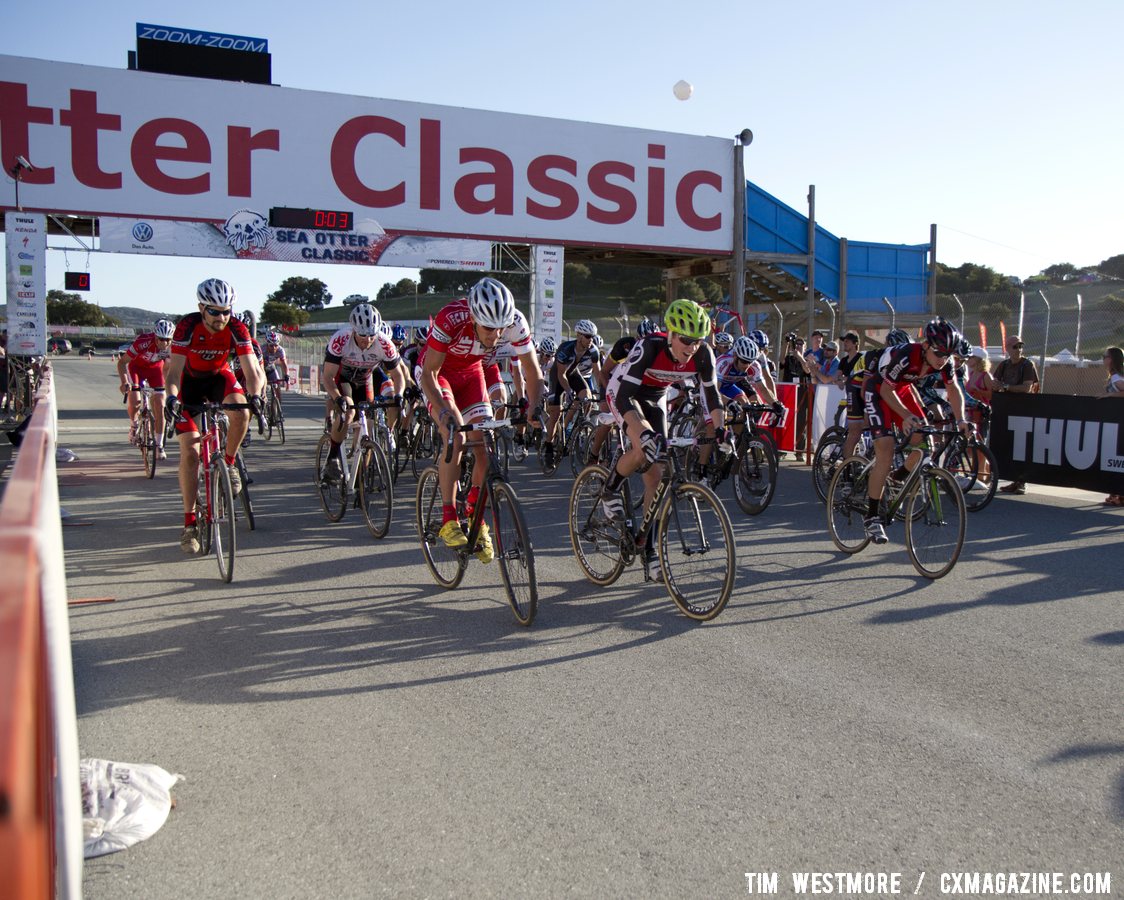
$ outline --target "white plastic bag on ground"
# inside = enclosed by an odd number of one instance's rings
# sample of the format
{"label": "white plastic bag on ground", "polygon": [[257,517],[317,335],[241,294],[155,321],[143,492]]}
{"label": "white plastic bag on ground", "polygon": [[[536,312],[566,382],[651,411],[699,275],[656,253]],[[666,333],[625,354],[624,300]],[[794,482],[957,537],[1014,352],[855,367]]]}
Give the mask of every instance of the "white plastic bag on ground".
{"label": "white plastic bag on ground", "polygon": [[83,759],[80,763],[85,858],[92,858],[121,850],[149,837],[162,827],[173,804],[169,790],[184,777],[170,773],[155,765],[122,763],[96,759]]}

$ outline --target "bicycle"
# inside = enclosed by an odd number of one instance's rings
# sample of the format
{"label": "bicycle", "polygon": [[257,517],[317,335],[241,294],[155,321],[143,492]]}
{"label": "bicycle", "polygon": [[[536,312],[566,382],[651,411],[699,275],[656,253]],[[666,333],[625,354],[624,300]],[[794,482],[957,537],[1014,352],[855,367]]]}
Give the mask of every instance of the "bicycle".
{"label": "bicycle", "polygon": [[[490,420],[450,427],[445,450],[445,462],[451,461],[455,435],[479,432],[488,456],[488,471],[473,510],[465,509],[466,490],[457,491],[457,513],[459,521],[467,521],[467,543],[459,548],[449,548],[439,536],[443,521],[439,471],[436,465],[427,467],[419,478],[416,495],[416,521],[423,557],[437,584],[446,589],[455,589],[462,582],[470,555],[482,550],[480,538],[487,509],[491,507],[494,545],[508,601],[518,622],[525,627],[531,625],[536,615],[538,599],[533,547],[518,497],[500,469],[495,453],[496,431],[511,425],[511,420]],[[471,471],[471,463],[466,463],[466,472]]]}
{"label": "bicycle", "polygon": [[[134,436],[133,441],[140,451],[146,476],[150,480],[154,478],[157,466],[157,451],[155,418],[150,402],[152,390],[146,383],[139,387],[130,386],[129,390],[140,394],[140,399],[132,427]],[[123,403],[127,401],[127,397],[123,397]]]}
{"label": "bicycle", "polygon": [[[900,485],[892,477],[887,480],[879,508],[879,518],[886,527],[896,518],[905,520],[906,547],[913,565],[922,576],[932,579],[943,577],[953,568],[963,548],[966,520],[966,509],[962,491],[952,475],[935,464],[930,437],[946,433],[941,429],[924,425],[914,431],[927,437],[920,446],[914,447],[904,442],[897,448],[904,452],[921,452],[921,459]],[[865,522],[868,506],[868,480],[875,461],[859,456],[853,456],[839,464],[828,489],[827,512],[829,533],[836,546],[845,553],[854,554],[865,548],[872,539],[866,534]]]}
{"label": "bicycle", "polygon": [[[373,401],[362,401],[356,404],[356,417],[349,428],[353,435],[350,449],[345,452],[342,444],[335,457],[340,465],[340,474],[332,475],[326,471],[331,454],[330,424],[326,419],[324,432],[318,443],[316,453],[316,484],[324,513],[330,522],[338,522],[346,511],[349,498],[353,498],[353,505],[361,510],[370,534],[377,539],[385,537],[389,530],[393,506],[393,481],[388,460],[383,448],[372,433],[372,422],[367,415],[369,410],[394,404],[393,400],[378,399]],[[350,465],[358,451],[358,461]]]}
{"label": "bicycle", "polygon": [[285,423],[280,384],[276,382],[270,382],[264,416],[265,430],[264,436],[267,441],[271,439],[276,430],[281,444],[285,444]]}
{"label": "bicycle", "polygon": [[[723,611],[732,592],[736,567],[733,532],[731,522],[719,498],[705,485],[688,480],[676,452],[669,452],[664,462],[663,475],[652,498],[637,522],[628,478],[621,485],[625,515],[623,520],[606,520],[600,508],[610,469],[594,463],[585,467],[574,481],[569,504],[569,523],[572,548],[584,575],[597,586],[611,586],[638,557],[642,560],[643,582],[653,581],[646,549],[649,532],[655,527],[655,542],[664,584],[677,608],[694,621],[711,621]],[[668,438],[669,450],[686,449],[697,442],[692,436]],[[611,463],[615,468],[619,452]]]}
{"label": "bicycle", "polygon": [[[968,511],[979,511],[986,507],[995,496],[998,485],[998,464],[993,453],[982,439],[978,430],[974,428],[968,437],[958,430],[948,433],[942,444],[936,451],[934,457],[937,464],[951,473],[961,487]],[[983,407],[983,426],[988,426],[990,422],[990,407]],[[947,425],[947,421],[934,424]]]}
{"label": "bicycle", "polygon": [[[206,556],[213,548],[222,580],[228,583],[232,582],[236,552],[234,496],[229,473],[224,456],[228,424],[226,410],[252,408],[247,404],[228,404],[206,401],[200,405],[183,405],[182,409],[200,417],[198,423],[200,439],[196,508],[201,556]],[[166,424],[166,436],[170,438],[177,422],[182,420],[182,414],[178,414]]]}
{"label": "bicycle", "polygon": [[755,416],[771,411],[771,406],[755,403],[731,403],[726,409],[726,423],[728,428],[744,427],[736,435],[732,453],[715,456],[704,466],[699,463],[698,447],[715,441],[698,435],[695,446],[688,449],[686,471],[694,473],[714,490],[728,477],[734,476],[733,486],[735,499],[742,511],[750,515],[758,515],[769,506],[776,490],[778,466],[774,448],[757,426]]}

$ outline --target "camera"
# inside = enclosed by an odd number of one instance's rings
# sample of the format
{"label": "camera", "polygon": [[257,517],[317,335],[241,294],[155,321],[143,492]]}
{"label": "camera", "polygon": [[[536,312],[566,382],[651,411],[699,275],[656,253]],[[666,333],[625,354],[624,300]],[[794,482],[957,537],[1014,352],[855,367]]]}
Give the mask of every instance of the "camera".
{"label": "camera", "polygon": [[786,342],[791,344],[796,342],[798,340],[798,336],[796,332],[789,332],[785,337]]}

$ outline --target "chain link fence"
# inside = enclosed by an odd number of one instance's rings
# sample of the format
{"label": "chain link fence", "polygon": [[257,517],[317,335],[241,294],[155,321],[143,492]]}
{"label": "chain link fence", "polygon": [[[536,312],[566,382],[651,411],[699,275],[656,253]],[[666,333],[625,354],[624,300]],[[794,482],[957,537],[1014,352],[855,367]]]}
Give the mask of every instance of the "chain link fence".
{"label": "chain link fence", "polygon": [[1024,353],[1038,368],[1042,393],[1091,396],[1103,391],[1107,377],[1102,361],[1104,350],[1111,346],[1124,346],[1124,283],[1103,282],[1000,293],[941,295],[937,297],[936,312],[958,325],[973,344],[987,347],[993,369],[1005,356],[1004,336],[1018,335],[1025,343]]}

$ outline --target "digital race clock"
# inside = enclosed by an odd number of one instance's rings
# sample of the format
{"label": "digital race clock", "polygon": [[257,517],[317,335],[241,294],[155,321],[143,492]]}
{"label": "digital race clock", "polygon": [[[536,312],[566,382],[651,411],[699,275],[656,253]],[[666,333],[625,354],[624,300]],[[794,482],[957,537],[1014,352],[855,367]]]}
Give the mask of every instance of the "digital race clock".
{"label": "digital race clock", "polygon": [[275,207],[270,210],[269,223],[271,227],[315,230],[348,231],[352,230],[354,222],[353,212],[344,211],[304,208]]}

